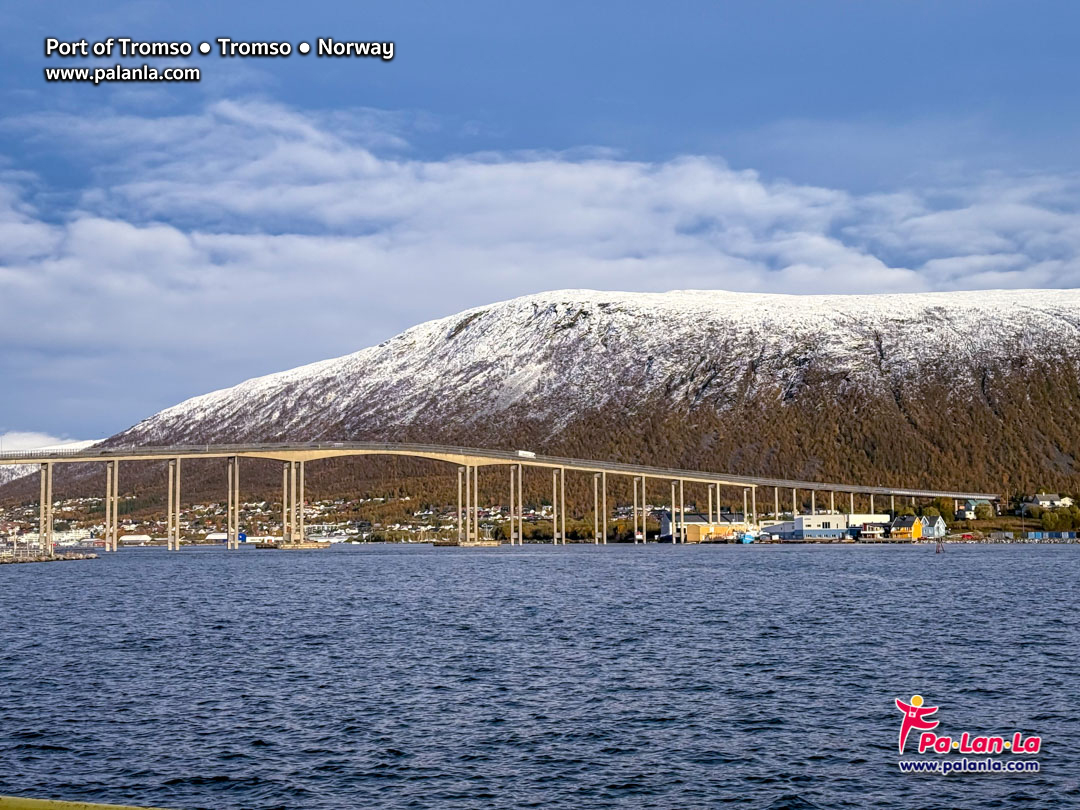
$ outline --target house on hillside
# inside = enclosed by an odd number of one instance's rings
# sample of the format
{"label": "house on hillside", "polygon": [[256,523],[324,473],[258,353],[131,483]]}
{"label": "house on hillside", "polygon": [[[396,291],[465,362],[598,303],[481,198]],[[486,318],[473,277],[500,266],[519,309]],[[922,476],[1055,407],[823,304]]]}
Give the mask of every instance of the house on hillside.
{"label": "house on hillside", "polygon": [[893,540],[909,540],[913,541],[921,538],[923,526],[922,519],[915,516],[898,516],[892,522],[889,527],[889,537]]}
{"label": "house on hillside", "polygon": [[1023,501],[1023,506],[1025,513],[1030,507],[1037,506],[1044,509],[1053,509],[1073,506],[1073,498],[1066,496],[1062,496],[1058,494],[1039,493],[1034,495],[1026,496]]}
{"label": "house on hillside", "polygon": [[990,508],[992,514],[996,514],[997,510],[989,500],[983,499],[968,499],[961,502],[955,513],[956,520],[976,520],[976,508],[982,504]]}
{"label": "house on hillside", "polygon": [[920,519],[922,523],[922,529],[921,533],[923,538],[933,539],[937,539],[945,537],[947,533],[947,527],[943,518],[939,515],[935,516],[924,516]]}

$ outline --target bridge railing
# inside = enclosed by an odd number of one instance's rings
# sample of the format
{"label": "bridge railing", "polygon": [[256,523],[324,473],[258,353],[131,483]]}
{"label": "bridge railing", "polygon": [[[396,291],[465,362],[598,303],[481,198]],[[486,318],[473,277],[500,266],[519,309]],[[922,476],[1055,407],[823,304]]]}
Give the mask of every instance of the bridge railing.
{"label": "bridge railing", "polygon": [[752,487],[764,486],[887,495],[924,497],[948,497],[999,500],[1000,496],[995,494],[955,492],[803,481],[734,475],[701,471],[671,469],[614,462],[593,461],[535,454],[523,456],[517,451],[446,446],[442,445],[386,442],[314,442],[300,443],[282,442],[250,444],[200,444],[165,446],[131,446],[92,447],[81,450],[19,451],[0,453],[0,461],[13,460],[30,462],[74,458],[90,462],[105,460],[115,456],[166,458],[172,455],[209,455],[220,456],[291,451],[349,450],[430,456],[461,455],[547,466],[562,466],[612,472],[617,474],[645,476],[656,479],[673,478],[714,478],[731,484]]}
{"label": "bridge railing", "polygon": [[[118,445],[107,447],[92,446],[84,449],[67,449],[0,452],[0,459],[37,460],[78,457],[93,461],[113,455],[137,455],[158,456],[196,454],[202,453],[219,455],[280,450],[287,451],[320,450],[383,450],[399,452],[413,451],[440,454],[480,454],[494,457],[519,458],[515,451],[455,447],[441,445],[383,442],[284,442],[279,443],[223,444],[199,444],[158,446],[136,445]],[[563,459],[569,463],[583,463],[579,460]]]}

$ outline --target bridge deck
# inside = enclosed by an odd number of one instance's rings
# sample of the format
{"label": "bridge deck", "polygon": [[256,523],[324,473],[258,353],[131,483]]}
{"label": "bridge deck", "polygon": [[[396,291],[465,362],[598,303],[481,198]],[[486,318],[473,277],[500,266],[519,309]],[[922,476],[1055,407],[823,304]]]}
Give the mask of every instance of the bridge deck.
{"label": "bridge deck", "polygon": [[176,459],[246,457],[288,461],[371,455],[392,455],[431,459],[458,465],[482,466],[516,464],[589,473],[607,473],[656,479],[750,487],[773,487],[831,492],[909,497],[1000,500],[999,494],[863,485],[737,475],[540,455],[523,456],[514,451],[405,443],[328,442],[318,443],[243,444],[231,445],[188,445],[161,447],[129,447],[43,452],[10,452],[0,454],[0,465],[52,463],[79,463],[105,461],[146,461]]}

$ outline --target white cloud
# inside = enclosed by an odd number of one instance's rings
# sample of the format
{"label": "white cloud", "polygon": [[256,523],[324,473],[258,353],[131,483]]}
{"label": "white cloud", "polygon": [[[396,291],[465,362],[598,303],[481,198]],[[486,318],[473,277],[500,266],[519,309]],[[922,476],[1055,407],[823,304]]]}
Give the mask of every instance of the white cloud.
{"label": "white cloud", "polygon": [[[975,185],[911,188],[873,195],[765,179],[712,158],[691,156],[660,163],[618,160],[600,151],[459,156],[436,160],[410,159],[403,117],[371,110],[310,114],[265,102],[221,101],[196,114],[171,117],[41,115],[8,119],[3,126],[89,167],[95,179],[68,208],[39,213],[53,198],[25,173],[0,174],[0,373],[24,394],[0,420],[19,425],[39,414],[51,423],[113,430],[181,398],[260,373],[355,350],[420,321],[491,300],[562,287],[646,290],[706,288],[813,293],[920,291],[973,287],[1080,286],[1080,184],[1074,176],[992,176]],[[119,410],[103,410],[120,386],[125,393]]]}
{"label": "white cloud", "polygon": [[68,439],[37,432],[11,431],[0,434],[0,452],[26,451],[67,448],[76,449],[84,447],[91,443],[83,440]]}

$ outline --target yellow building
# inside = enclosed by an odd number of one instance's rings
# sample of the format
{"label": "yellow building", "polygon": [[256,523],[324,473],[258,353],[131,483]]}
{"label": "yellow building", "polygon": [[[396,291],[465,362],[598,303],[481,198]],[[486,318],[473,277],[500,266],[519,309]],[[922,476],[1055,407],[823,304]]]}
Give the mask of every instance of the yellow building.
{"label": "yellow building", "polygon": [[917,517],[913,516],[907,516],[903,517],[896,517],[890,526],[890,538],[894,540],[908,540],[913,541],[921,538],[923,525],[921,520]]}
{"label": "yellow building", "polygon": [[[711,521],[704,514],[687,512],[685,516],[685,534],[687,543],[722,543],[736,540],[746,533],[748,526],[744,515],[736,513],[720,513],[715,521]],[[661,515],[661,536],[670,538],[672,529],[670,515],[666,509]]]}
{"label": "yellow building", "polygon": [[692,543],[727,542],[741,537],[749,529],[745,520],[741,515],[722,516],[719,521],[710,523],[706,519],[694,520],[693,516],[687,514],[686,525],[686,542]]}

